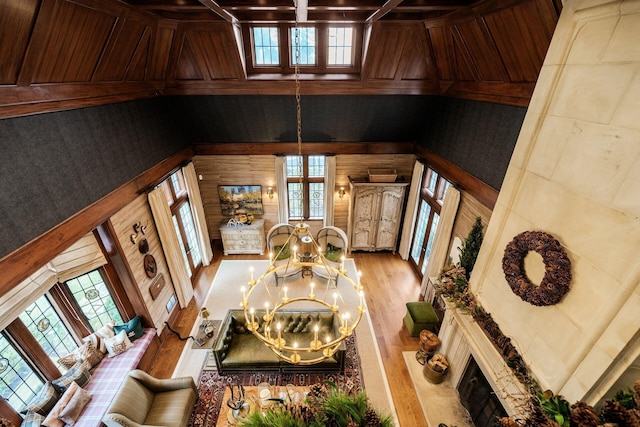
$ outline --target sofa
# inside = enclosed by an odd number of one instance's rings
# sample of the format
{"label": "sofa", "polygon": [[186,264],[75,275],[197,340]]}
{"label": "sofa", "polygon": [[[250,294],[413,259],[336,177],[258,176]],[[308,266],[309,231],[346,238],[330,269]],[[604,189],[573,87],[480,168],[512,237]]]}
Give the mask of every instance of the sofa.
{"label": "sofa", "polygon": [[191,413],[198,398],[197,389],[192,377],[187,377],[164,379],[158,379],[140,370],[133,370],[126,376],[102,421],[107,427],[132,427],[151,426],[184,427],[188,425]]}
{"label": "sofa", "polygon": [[[344,358],[346,347],[343,341],[333,356],[313,365],[306,365],[292,364],[281,359],[246,328],[246,321],[243,310],[229,310],[222,323],[212,350],[219,374],[226,375],[239,372],[256,371],[297,372],[322,371],[342,371],[344,367]],[[313,328],[317,323],[320,327],[319,337],[323,337],[330,333],[334,337],[339,335],[340,319],[331,311],[327,310],[305,311],[281,311],[277,313],[275,322],[279,321],[283,324],[282,337],[290,343],[295,339],[299,342],[310,342],[314,335]],[[319,352],[301,353],[302,360],[319,357]],[[255,318],[262,329],[264,312],[256,311]]]}

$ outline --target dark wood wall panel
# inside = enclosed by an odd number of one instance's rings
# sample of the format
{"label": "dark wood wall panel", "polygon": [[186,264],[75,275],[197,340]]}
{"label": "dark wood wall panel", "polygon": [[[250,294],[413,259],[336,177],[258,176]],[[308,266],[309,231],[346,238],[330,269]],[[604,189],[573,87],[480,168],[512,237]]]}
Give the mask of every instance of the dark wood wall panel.
{"label": "dark wood wall panel", "polygon": [[175,26],[166,26],[158,26],[153,39],[153,50],[151,54],[151,58],[146,77],[149,80],[165,80],[166,78],[172,46],[176,30]]}
{"label": "dark wood wall panel", "polygon": [[430,29],[428,31],[435,60],[435,63],[438,74],[440,80],[453,81],[456,77],[456,72],[454,52],[453,37],[449,28],[443,27],[435,27]]}
{"label": "dark wood wall panel", "polygon": [[504,81],[505,74],[503,68],[502,61],[497,52],[493,42],[487,34],[484,28],[484,22],[481,20],[474,20],[456,26],[454,31],[458,53],[468,59],[467,63],[472,69],[476,80],[487,82],[499,82]]}
{"label": "dark wood wall panel", "polygon": [[125,80],[127,73],[132,67],[132,65],[140,65],[136,60],[147,58],[136,54],[139,50],[146,53],[146,49],[148,49],[148,38],[142,40],[147,26],[142,23],[126,19],[121,19],[117,24],[104,55],[97,68],[93,78],[94,81],[120,81]]}
{"label": "dark wood wall panel", "polygon": [[235,41],[230,26],[225,25],[206,31],[188,31],[185,35],[185,43],[182,56],[179,63],[179,73],[177,78],[183,78],[193,76],[206,80],[231,79],[237,79],[242,77],[240,59],[235,50],[231,51],[228,47],[234,45]]}
{"label": "dark wood wall panel", "polygon": [[[52,21],[57,25],[48,25],[48,32],[44,35],[46,39],[40,59],[32,77],[32,83],[67,82],[87,82],[91,80],[95,69],[117,18],[113,16],[79,5],[65,1],[57,3]],[[46,25],[39,22],[38,25]]]}
{"label": "dark wood wall panel", "polygon": [[15,84],[17,79],[18,74],[35,20],[36,12],[39,5],[38,0],[12,0],[0,2],[0,50],[0,84]]}
{"label": "dark wood wall panel", "polygon": [[372,79],[394,79],[402,53],[405,41],[406,35],[400,27],[393,29],[382,29],[374,30],[370,49],[368,56],[365,60],[366,77]]}
{"label": "dark wood wall panel", "polygon": [[553,17],[557,16],[552,1],[546,2],[527,2],[509,9],[505,9],[493,14],[488,15],[485,19],[500,56],[504,62],[511,82],[535,82],[547,51],[555,26],[548,25],[549,21],[553,22]]}

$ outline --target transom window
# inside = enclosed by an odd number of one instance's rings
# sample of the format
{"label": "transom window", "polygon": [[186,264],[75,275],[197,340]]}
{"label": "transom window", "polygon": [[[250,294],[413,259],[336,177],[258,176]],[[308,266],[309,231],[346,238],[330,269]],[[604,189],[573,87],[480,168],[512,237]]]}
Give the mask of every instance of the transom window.
{"label": "transom window", "polygon": [[313,156],[286,156],[286,162],[287,180],[289,211],[289,217],[292,219],[319,219],[323,218],[324,212],[324,186],[325,164],[325,156],[311,155]]}
{"label": "transom window", "polygon": [[258,66],[280,65],[279,54],[279,32],[277,27],[253,27],[254,64]]}

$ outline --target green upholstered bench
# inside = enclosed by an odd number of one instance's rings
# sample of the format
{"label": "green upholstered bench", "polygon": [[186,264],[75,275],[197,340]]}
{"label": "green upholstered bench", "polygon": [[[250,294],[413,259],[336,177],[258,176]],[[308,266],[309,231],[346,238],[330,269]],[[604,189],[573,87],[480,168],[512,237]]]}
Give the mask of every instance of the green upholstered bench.
{"label": "green upholstered bench", "polygon": [[435,328],[439,321],[438,316],[429,302],[422,301],[406,302],[407,312],[404,318],[404,324],[410,336],[415,337],[419,336],[420,332],[425,329],[435,332]]}

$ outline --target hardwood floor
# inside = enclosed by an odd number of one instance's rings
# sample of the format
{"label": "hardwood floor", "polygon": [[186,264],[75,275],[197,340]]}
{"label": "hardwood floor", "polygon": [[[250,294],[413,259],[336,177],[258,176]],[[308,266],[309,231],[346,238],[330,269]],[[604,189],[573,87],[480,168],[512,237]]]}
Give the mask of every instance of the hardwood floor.
{"label": "hardwood floor", "polygon": [[[363,271],[362,282],[365,288],[366,299],[399,421],[401,427],[424,427],[426,423],[402,355],[402,351],[417,351],[420,339],[410,337],[403,326],[403,320],[406,310],[405,302],[418,300],[421,282],[408,262],[401,260],[399,255],[386,252],[363,253],[359,252],[352,254],[358,268]],[[214,247],[214,259],[211,265],[203,269],[198,275],[194,289],[195,297],[186,309],[182,310],[172,327],[184,337],[189,333],[222,259],[266,259],[266,256],[244,255],[223,256],[222,247]],[[157,358],[150,370],[151,375],[161,378],[170,378],[186,341],[181,340],[173,334],[167,333]]]}

